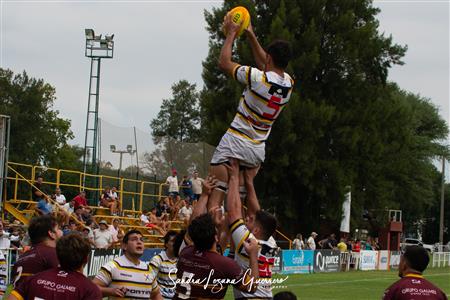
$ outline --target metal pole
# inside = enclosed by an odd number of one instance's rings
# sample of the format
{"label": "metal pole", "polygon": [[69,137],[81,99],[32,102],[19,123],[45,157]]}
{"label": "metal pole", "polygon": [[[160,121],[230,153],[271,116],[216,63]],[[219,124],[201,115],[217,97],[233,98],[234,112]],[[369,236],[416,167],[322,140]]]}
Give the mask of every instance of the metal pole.
{"label": "metal pole", "polygon": [[119,180],[120,180],[120,176],[122,165],[122,160],[123,152],[119,152],[120,156],[120,160],[119,164],[118,175]]}
{"label": "metal pole", "polygon": [[441,194],[440,213],[440,217],[439,236],[439,241],[440,245],[443,245],[444,241],[443,236],[444,238],[444,202],[445,182],[445,158],[446,157],[442,156],[442,177]]}

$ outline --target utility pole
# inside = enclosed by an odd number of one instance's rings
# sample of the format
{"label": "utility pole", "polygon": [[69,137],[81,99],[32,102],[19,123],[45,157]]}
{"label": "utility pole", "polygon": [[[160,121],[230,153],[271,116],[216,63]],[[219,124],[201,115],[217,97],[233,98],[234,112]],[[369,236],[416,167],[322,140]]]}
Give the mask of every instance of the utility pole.
{"label": "utility pole", "polygon": [[442,179],[441,194],[440,213],[440,217],[439,236],[439,242],[441,246],[444,244],[444,238],[443,240],[444,234],[444,205],[445,179],[445,158],[446,157],[442,156]]}

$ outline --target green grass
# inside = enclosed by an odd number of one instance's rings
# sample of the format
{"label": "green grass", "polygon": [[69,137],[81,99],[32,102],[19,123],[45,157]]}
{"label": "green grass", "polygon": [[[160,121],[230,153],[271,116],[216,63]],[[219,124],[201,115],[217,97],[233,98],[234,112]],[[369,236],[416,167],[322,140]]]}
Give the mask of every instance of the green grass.
{"label": "green grass", "polygon": [[[283,275],[280,277],[290,276],[283,284],[283,287],[274,289],[273,292],[275,294],[280,291],[288,290],[294,293],[298,299],[317,299],[338,300],[342,299],[349,300],[381,299],[384,291],[388,286],[399,279],[396,271],[350,271],[352,272],[329,273],[302,274],[292,275]],[[425,278],[430,281],[441,289],[450,297],[450,268],[436,268],[426,270],[424,274]],[[226,299],[234,299],[232,293],[232,289],[228,288]]]}

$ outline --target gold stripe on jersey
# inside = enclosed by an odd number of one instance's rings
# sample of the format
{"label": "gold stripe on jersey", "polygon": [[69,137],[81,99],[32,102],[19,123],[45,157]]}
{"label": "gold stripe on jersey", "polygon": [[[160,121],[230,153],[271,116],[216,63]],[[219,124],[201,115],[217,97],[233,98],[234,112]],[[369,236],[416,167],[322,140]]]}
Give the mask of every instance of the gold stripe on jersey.
{"label": "gold stripe on jersey", "polygon": [[117,269],[131,272],[138,273],[147,273],[152,271],[150,265],[148,265],[148,269],[140,269],[132,267],[121,266],[115,259],[113,262],[116,266]]}
{"label": "gold stripe on jersey", "polygon": [[153,285],[154,281],[153,281],[150,283],[142,283],[131,281],[117,280],[113,280],[111,284],[117,285],[128,286],[140,287],[148,289]]}
{"label": "gold stripe on jersey", "polygon": [[112,279],[112,275],[111,272],[103,267],[102,266],[99,272],[100,274],[100,272],[103,273],[103,274],[111,279]]}
{"label": "gold stripe on jersey", "polygon": [[259,132],[262,133],[266,133],[271,129],[260,129],[254,126],[257,126],[255,125],[241,113],[239,112],[237,112],[237,116],[242,120],[248,123],[254,130]]}
{"label": "gold stripe on jersey", "polygon": [[18,299],[16,300],[24,300],[24,299],[20,293],[19,293],[15,290],[14,289],[11,293],[11,295],[15,297],[16,298]]}
{"label": "gold stripe on jersey", "polygon": [[245,98],[242,100],[244,109],[246,109],[246,111],[260,121],[264,123],[269,123],[266,125],[271,125],[274,121],[274,119],[270,119],[265,117],[261,115],[257,112],[252,109],[246,102]]}
{"label": "gold stripe on jersey", "polygon": [[237,246],[238,252],[239,254],[242,250],[244,241],[247,240],[250,234],[251,233],[247,230],[246,234],[244,235],[240,241]]}
{"label": "gold stripe on jersey", "polygon": [[231,235],[239,226],[244,225],[244,223],[243,218],[242,220],[241,218],[236,220],[231,224],[229,226]]}
{"label": "gold stripe on jersey", "polygon": [[239,68],[240,66],[241,68],[241,65],[237,65],[233,70],[232,72],[232,76],[235,81],[237,78],[237,72]]}
{"label": "gold stripe on jersey", "polygon": [[240,136],[247,139],[256,144],[260,144],[263,142],[261,141],[255,140],[250,137],[247,135],[241,132],[235,128],[230,127],[228,130],[228,132],[229,132],[236,135]]}

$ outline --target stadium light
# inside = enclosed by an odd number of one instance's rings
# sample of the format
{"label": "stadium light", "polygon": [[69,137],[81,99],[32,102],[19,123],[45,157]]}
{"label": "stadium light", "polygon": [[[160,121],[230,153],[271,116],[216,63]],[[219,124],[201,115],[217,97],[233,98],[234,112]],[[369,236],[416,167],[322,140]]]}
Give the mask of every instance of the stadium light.
{"label": "stadium light", "polygon": [[85,29],[85,33],[86,39],[91,40],[93,40],[95,38],[95,34],[93,29]]}

